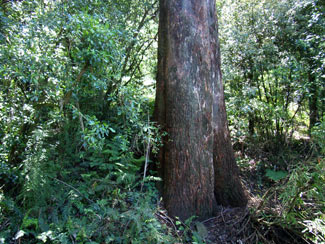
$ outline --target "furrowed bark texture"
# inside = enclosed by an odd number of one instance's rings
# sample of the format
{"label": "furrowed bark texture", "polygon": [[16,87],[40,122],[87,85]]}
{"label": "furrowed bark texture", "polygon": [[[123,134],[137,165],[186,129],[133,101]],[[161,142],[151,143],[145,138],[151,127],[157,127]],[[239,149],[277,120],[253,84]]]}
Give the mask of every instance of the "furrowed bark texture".
{"label": "furrowed bark texture", "polygon": [[217,22],[215,10],[215,0],[160,0],[160,13],[158,51],[158,66],[155,117],[158,122],[168,134],[164,140],[164,146],[159,153],[160,169],[160,174],[164,182],[162,191],[165,205],[170,215],[179,217],[183,220],[194,215],[204,218],[212,215],[216,208],[217,204],[240,206],[247,204],[238,176],[238,170],[236,165],[228,131],[220,67],[220,57],[218,39]]}

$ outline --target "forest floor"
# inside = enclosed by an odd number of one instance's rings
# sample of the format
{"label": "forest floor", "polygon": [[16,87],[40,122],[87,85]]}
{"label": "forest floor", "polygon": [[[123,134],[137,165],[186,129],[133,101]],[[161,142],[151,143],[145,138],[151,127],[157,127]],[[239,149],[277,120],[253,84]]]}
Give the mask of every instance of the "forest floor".
{"label": "forest floor", "polygon": [[241,181],[246,193],[248,200],[247,206],[243,208],[236,208],[220,206],[216,214],[208,219],[199,222],[191,218],[182,223],[169,217],[166,210],[160,204],[160,209],[156,214],[158,219],[169,227],[174,236],[181,241],[173,244],[204,244],[252,244],[300,244],[325,243],[325,224],[323,220],[325,216],[324,193],[324,179],[325,162],[323,154],[319,154],[318,148],[307,138],[300,138],[292,143],[285,146],[275,146],[271,144],[265,144],[246,147],[239,146],[236,151],[237,162],[239,166]]}
{"label": "forest floor", "polygon": [[[213,244],[233,244],[238,243],[242,244],[249,243],[277,243],[275,242],[268,242],[263,235],[254,229],[254,221],[250,212],[250,209],[257,208],[261,203],[261,199],[252,194],[252,186],[255,185],[255,182],[248,183],[247,180],[243,180],[249,200],[247,207],[241,208],[224,207],[220,206],[216,215],[208,219],[201,221],[203,225],[204,230],[198,230],[197,222],[184,223],[183,228],[177,225],[175,221],[167,215],[167,211],[162,207],[157,216],[160,220],[170,227],[174,233],[174,235],[183,239],[187,239],[185,235],[191,235],[189,232],[193,231],[202,232],[198,233],[202,238],[203,243]],[[249,185],[251,189],[247,189]],[[202,242],[193,242],[195,243],[202,243]],[[187,243],[193,243],[191,242],[184,242]],[[181,244],[180,242],[175,244]],[[263,241],[258,241],[262,239]]]}
{"label": "forest floor", "polygon": [[219,212],[215,217],[208,219],[203,222],[206,227],[208,231],[208,235],[206,239],[208,243],[247,243],[253,236],[247,230],[249,227],[250,218],[248,208],[221,208]]}
{"label": "forest floor", "polygon": [[[262,185],[257,160],[250,157],[245,166],[241,166],[241,175],[242,183],[247,194],[248,202],[247,207],[243,208],[219,207],[218,213],[214,216],[201,222],[204,229],[199,230],[197,223],[194,221],[189,224],[191,231],[199,234],[203,238],[198,242],[182,242],[185,243],[230,244],[248,244],[252,243],[275,244],[313,243],[303,239],[300,231],[294,232],[275,219],[282,215],[283,208],[275,190],[282,182],[268,184],[263,181]],[[165,210],[162,210],[160,218],[165,219],[169,226],[175,231],[175,235],[190,235],[183,229],[179,230],[179,226],[172,222],[171,218],[168,217]]]}
{"label": "forest floor", "polygon": [[267,193],[268,189],[253,189],[248,187],[257,186],[256,182],[247,182],[247,179],[243,179],[249,200],[246,208],[242,208],[220,207],[217,215],[202,222],[208,231],[205,241],[206,243],[227,244],[249,244],[251,243],[278,244],[309,243],[307,242],[285,228],[265,222],[258,218],[263,215],[262,212],[272,214],[279,211],[279,203],[274,202],[270,206],[270,202],[265,203],[263,198]]}
{"label": "forest floor", "polygon": [[301,237],[298,233],[294,233],[284,226],[275,223],[278,221],[268,221],[277,218],[273,216],[281,216],[282,207],[276,192],[272,197],[267,197],[273,194],[273,190],[277,187],[277,183],[271,186],[261,184],[259,176],[257,160],[252,158],[245,167],[241,167],[241,175],[242,183],[247,194],[248,202],[247,207],[243,208],[220,207],[218,214],[215,216],[202,222],[204,224],[208,231],[207,237],[205,239],[205,243],[227,244],[233,244],[237,243],[244,244],[258,243],[269,244],[278,244],[311,243]]}

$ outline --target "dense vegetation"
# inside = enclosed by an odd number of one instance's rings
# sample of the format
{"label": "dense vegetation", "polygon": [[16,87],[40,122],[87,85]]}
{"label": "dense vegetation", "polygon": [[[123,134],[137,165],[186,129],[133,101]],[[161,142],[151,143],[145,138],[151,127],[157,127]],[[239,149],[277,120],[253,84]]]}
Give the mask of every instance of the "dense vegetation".
{"label": "dense vegetation", "polygon": [[[200,230],[190,230],[190,220],[185,224],[172,222],[161,207],[161,200],[155,186],[158,180],[154,171],[154,155],[159,150],[161,133],[155,123],[151,122],[156,64],[158,2],[153,0],[86,0],[60,1],[34,0],[30,1],[1,1],[0,12],[0,236],[0,243],[164,243],[186,242],[203,243],[206,236]],[[224,0],[217,3],[220,18],[219,22],[224,81],[229,124],[246,188],[258,204],[250,204],[251,224],[255,232],[276,242],[272,235],[280,235],[274,230],[280,228],[303,240],[316,243],[325,242],[325,120],[325,6],[322,0],[277,1],[265,0]]]}
{"label": "dense vegetation", "polygon": [[155,217],[155,206],[159,199],[149,178],[142,179],[140,170],[148,159],[145,155],[149,145],[153,150],[159,141],[156,129],[148,119],[151,109],[150,100],[146,94],[152,91],[143,85],[143,79],[152,73],[149,68],[154,67],[155,52],[152,48],[156,33],[155,27],[157,3],[153,1],[120,1],[34,1],[4,2],[1,6],[1,148],[1,242],[17,241],[34,243],[49,240],[55,243],[108,243],[112,242],[157,243],[170,239]]}
{"label": "dense vegetation", "polygon": [[[262,225],[269,232],[276,227],[284,228],[293,235],[305,236],[302,239],[321,243],[325,242],[325,193],[324,185],[325,181],[324,141],[325,123],[324,119],[325,103],[325,6],[323,1],[314,0],[288,1],[251,0],[231,1],[220,2],[221,13],[220,28],[222,42],[221,51],[223,58],[223,72],[226,89],[228,116],[235,146],[239,155],[238,160],[245,174],[253,178],[257,186],[253,189],[263,196],[257,207],[252,208],[256,218],[257,225]],[[258,188],[265,189],[259,192]]]}

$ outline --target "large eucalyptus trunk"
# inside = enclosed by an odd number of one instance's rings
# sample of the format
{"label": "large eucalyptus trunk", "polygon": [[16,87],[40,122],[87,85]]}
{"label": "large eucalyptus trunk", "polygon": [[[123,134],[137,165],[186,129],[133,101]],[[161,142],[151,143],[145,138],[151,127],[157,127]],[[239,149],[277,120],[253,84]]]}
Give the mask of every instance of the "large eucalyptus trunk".
{"label": "large eucalyptus trunk", "polygon": [[242,206],[246,204],[246,199],[239,178],[228,130],[220,65],[220,56],[215,5],[215,0],[160,0],[157,88],[155,110],[155,118],[167,135],[164,140],[164,145],[159,154],[160,167],[159,171],[164,183],[162,192],[165,205],[170,215],[185,219],[194,215],[202,218],[213,215],[218,204],[237,206]]}

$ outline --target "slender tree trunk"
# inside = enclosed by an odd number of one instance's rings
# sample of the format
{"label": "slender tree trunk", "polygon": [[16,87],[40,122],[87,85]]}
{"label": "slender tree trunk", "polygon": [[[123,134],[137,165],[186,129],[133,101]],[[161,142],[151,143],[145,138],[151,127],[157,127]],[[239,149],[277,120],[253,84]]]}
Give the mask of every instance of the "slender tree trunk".
{"label": "slender tree trunk", "polygon": [[318,99],[318,88],[315,80],[315,76],[311,74],[311,71],[308,76],[309,81],[310,85],[309,107],[310,112],[309,115],[309,132],[311,132],[312,126],[313,128],[318,121],[318,105],[317,107]]}
{"label": "slender tree trunk", "polygon": [[194,215],[202,217],[212,216],[218,204],[241,206],[246,204],[246,199],[241,186],[228,131],[220,67],[220,57],[218,40],[217,23],[215,11],[215,0],[160,0],[160,10],[158,56],[157,91],[155,109],[155,118],[167,134],[164,140],[164,145],[159,154],[160,168],[159,172],[164,182],[162,192],[166,208],[170,215],[185,219]]}
{"label": "slender tree trunk", "polygon": [[248,121],[248,127],[250,136],[253,136],[255,131],[255,117],[253,113],[249,113],[248,118],[249,118]]}

